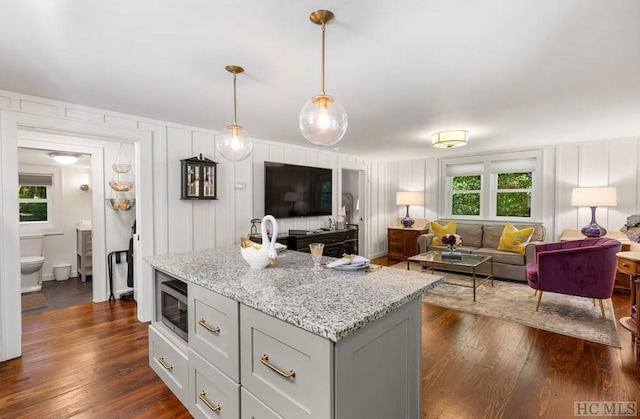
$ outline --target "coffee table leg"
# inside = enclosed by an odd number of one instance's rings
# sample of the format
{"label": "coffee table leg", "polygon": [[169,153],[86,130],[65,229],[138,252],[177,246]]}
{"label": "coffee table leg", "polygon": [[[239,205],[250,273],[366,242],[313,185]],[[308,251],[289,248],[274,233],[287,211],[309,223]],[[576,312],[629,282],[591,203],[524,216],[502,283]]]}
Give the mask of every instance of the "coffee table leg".
{"label": "coffee table leg", "polygon": [[476,299],[476,269],[474,266],[473,271],[473,300],[475,303]]}
{"label": "coffee table leg", "polygon": [[409,267],[410,262],[411,261],[407,260],[407,270],[410,270],[410,265]]}
{"label": "coffee table leg", "polygon": [[490,260],[491,266],[491,282],[492,288],[494,285],[494,279],[493,258],[492,256]]}

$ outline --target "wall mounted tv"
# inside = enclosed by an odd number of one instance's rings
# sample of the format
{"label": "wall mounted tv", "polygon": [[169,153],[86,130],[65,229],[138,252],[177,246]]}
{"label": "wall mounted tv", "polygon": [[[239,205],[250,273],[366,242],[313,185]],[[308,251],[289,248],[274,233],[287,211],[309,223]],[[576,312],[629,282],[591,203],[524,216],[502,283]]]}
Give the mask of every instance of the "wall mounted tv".
{"label": "wall mounted tv", "polygon": [[332,169],[294,165],[269,162],[265,162],[265,214],[270,214],[277,218],[323,216],[332,215]]}

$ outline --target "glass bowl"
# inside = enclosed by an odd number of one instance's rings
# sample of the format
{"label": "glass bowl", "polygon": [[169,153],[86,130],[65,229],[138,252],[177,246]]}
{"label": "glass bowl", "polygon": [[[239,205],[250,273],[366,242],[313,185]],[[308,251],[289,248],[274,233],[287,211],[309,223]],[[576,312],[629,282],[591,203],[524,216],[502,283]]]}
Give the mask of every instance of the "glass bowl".
{"label": "glass bowl", "polygon": [[120,192],[124,192],[128,191],[132,189],[134,185],[134,181],[124,181],[118,182],[113,180],[109,182],[110,187],[114,190]]}
{"label": "glass bowl", "polygon": [[131,209],[135,206],[135,199],[117,198],[113,198],[109,199],[105,199],[107,204],[112,210],[117,211],[127,211]]}

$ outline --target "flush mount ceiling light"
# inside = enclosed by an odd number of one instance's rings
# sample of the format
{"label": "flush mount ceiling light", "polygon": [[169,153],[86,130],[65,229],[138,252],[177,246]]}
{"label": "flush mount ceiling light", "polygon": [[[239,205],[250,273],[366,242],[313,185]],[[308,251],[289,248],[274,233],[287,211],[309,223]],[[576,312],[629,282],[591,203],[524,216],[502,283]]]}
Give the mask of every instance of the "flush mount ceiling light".
{"label": "flush mount ceiling light", "polygon": [[432,134],[432,146],[439,148],[450,148],[463,146],[468,143],[468,131],[464,130],[451,130],[447,131],[442,131]]}
{"label": "flush mount ceiling light", "polygon": [[71,165],[77,162],[78,160],[81,156],[77,154],[63,153],[49,153],[49,156],[53,159],[58,163],[64,165]]}
{"label": "flush mount ceiling light", "polygon": [[242,67],[234,65],[226,65],[225,70],[233,74],[233,92],[234,120],[233,124],[225,127],[216,137],[216,146],[218,151],[225,159],[233,161],[240,161],[245,159],[252,153],[253,143],[247,131],[242,127],[237,124],[237,110],[236,87],[236,75],[245,71]]}
{"label": "flush mount ceiling light", "polygon": [[299,116],[299,125],[302,135],[310,142],[316,145],[329,146],[334,144],[341,140],[346,131],[348,123],[348,119],[346,111],[343,105],[332,97],[325,94],[325,24],[329,23],[334,20],[334,15],[331,11],[325,10],[318,10],[310,14],[311,22],[322,26],[322,70],[321,85],[322,89],[320,94],[311,98],[303,107]]}

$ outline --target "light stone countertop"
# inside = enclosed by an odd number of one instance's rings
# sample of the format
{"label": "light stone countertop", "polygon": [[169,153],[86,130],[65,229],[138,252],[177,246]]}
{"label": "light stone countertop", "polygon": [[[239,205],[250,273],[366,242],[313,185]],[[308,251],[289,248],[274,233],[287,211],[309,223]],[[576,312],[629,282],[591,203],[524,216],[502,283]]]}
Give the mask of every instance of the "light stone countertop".
{"label": "light stone countertop", "polygon": [[[320,336],[336,342],[406,303],[443,282],[442,276],[387,267],[370,272],[364,271],[340,271],[324,267],[314,268],[309,254],[287,250],[278,254],[276,266],[259,270],[251,269],[240,254],[240,245],[192,252],[144,257],[145,261],[153,267],[170,275],[196,284]],[[335,259],[324,256],[323,264]]]}

